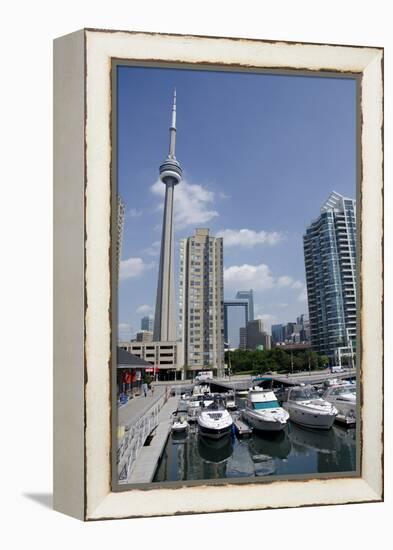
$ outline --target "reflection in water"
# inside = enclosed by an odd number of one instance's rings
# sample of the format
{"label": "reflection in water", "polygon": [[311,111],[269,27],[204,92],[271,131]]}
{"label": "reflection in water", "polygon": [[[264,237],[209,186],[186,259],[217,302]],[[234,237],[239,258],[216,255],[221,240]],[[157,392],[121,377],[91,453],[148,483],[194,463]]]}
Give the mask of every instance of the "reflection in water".
{"label": "reflection in water", "polygon": [[285,430],[276,434],[253,433],[250,438],[238,439],[232,435],[218,440],[212,440],[198,436],[197,429],[191,428],[187,433],[170,435],[155,475],[154,481],[198,480],[209,479],[281,475],[345,472],[350,472],[356,470],[356,430],[338,427],[334,425],[332,429],[325,431],[306,429],[289,422]]}
{"label": "reflection in water", "polygon": [[206,462],[215,463],[219,463],[228,459],[231,455],[233,450],[232,441],[231,437],[229,435],[222,438],[215,440],[199,436],[198,439],[198,451],[201,458]]}
{"label": "reflection in water", "polygon": [[291,441],[287,435],[286,430],[275,433],[268,433],[264,434],[260,432],[255,434],[250,440],[249,445],[250,453],[253,455],[266,454],[270,457],[283,459],[287,457],[291,450]]}
{"label": "reflection in water", "polygon": [[336,434],[334,428],[329,430],[319,430],[308,428],[304,428],[292,423],[289,432],[289,438],[292,442],[295,448],[300,452],[305,448],[311,450],[324,454],[335,453],[337,448]]}
{"label": "reflection in water", "polygon": [[173,445],[174,444],[181,444],[186,442],[188,438],[188,434],[187,431],[182,431],[184,432],[172,432],[171,436]]}

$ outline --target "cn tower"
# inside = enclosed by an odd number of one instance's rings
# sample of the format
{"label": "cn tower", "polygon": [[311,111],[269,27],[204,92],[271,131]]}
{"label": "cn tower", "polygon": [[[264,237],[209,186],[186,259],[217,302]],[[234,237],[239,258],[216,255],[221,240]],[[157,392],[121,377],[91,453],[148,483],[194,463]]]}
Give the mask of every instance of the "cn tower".
{"label": "cn tower", "polygon": [[182,170],[180,164],[176,159],[175,155],[176,137],[176,89],[173,98],[172,114],[171,125],[169,129],[170,136],[169,145],[169,152],[167,157],[161,165],[159,169],[160,175],[160,179],[165,186],[165,197],[162,232],[159,269],[155,314],[154,329],[154,333],[153,337],[154,341],[176,341],[176,321],[174,267],[173,211],[174,191],[175,186],[181,182],[182,176]]}

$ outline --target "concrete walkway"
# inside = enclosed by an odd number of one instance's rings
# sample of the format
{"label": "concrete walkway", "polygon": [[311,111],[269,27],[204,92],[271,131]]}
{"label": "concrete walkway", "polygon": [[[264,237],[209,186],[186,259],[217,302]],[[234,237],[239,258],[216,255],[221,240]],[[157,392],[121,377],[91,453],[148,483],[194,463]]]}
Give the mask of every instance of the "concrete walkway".
{"label": "concrete walkway", "polygon": [[142,416],[164,395],[166,390],[165,387],[155,387],[153,394],[149,389],[145,398],[143,394],[130,400],[127,404],[118,407],[118,424],[126,426],[133,422],[135,422]]}
{"label": "concrete walkway", "polygon": [[159,460],[163,452],[172,423],[172,414],[178,407],[179,397],[170,397],[159,413],[158,420],[158,425],[153,433],[153,437],[149,445],[142,447],[133,466],[128,479],[128,483],[151,483],[153,479],[157,466]]}

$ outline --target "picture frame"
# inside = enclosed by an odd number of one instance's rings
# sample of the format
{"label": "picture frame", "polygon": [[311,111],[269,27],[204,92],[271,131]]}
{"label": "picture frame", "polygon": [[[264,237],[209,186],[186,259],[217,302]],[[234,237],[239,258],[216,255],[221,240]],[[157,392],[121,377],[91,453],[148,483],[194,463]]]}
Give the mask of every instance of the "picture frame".
{"label": "picture frame", "polygon": [[[372,47],[280,42],[257,40],[84,29],[54,40],[54,215],[54,301],[54,509],[83,520],[91,520],[307,506],[382,501],[383,497],[383,192],[383,48]],[[359,376],[361,384],[360,475],[355,477],[334,477],[305,480],[296,479],[256,482],[209,484],[204,482],[178,487],[140,487],[119,492],[112,490],[112,418],[111,365],[113,361],[114,343],[111,326],[113,310],[111,220],[113,201],[111,182],[112,125],[111,97],[112,61],[121,59],[149,65],[204,67],[220,66],[231,70],[281,71],[290,74],[355,74],[360,80],[360,109],[359,158],[360,191],[358,197],[360,217],[359,231],[360,301],[358,305],[358,327],[361,342]]]}

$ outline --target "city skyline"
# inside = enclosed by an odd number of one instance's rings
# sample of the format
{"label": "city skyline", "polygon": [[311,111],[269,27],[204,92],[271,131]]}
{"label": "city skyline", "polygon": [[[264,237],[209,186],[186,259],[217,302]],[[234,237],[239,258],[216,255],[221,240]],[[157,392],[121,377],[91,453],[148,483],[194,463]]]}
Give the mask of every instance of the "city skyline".
{"label": "city skyline", "polygon": [[164,187],[158,179],[157,168],[163,157],[163,148],[167,142],[168,108],[174,83],[178,91],[179,137],[178,147],[185,172],[184,180],[175,193],[175,223],[176,287],[179,273],[178,260],[180,239],[192,235],[197,227],[209,227],[213,236],[222,236],[224,241],[224,279],[225,299],[232,299],[236,292],[254,288],[255,318],[262,318],[266,326],[292,320],[302,313],[307,313],[302,237],[306,227],[318,216],[319,208],[333,189],[350,196],[355,194],[355,82],[349,79],[245,74],[123,67],[119,73],[119,192],[125,203],[124,233],[119,292],[119,338],[131,337],[138,329],[141,315],[153,315],[158,272],[158,258]]}

